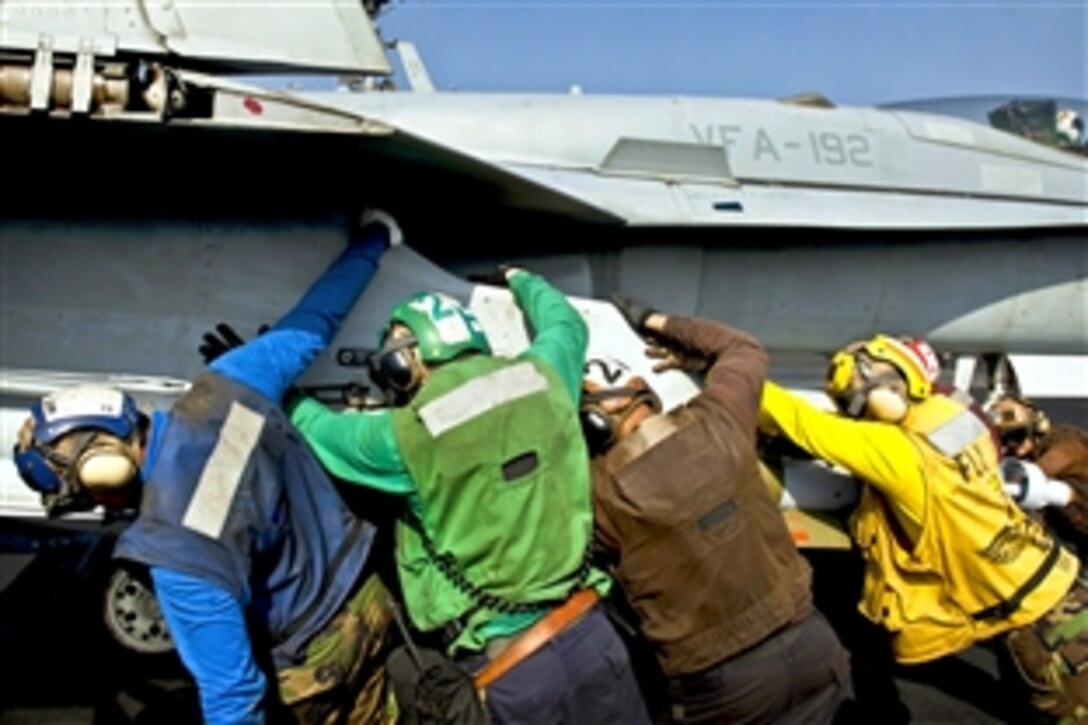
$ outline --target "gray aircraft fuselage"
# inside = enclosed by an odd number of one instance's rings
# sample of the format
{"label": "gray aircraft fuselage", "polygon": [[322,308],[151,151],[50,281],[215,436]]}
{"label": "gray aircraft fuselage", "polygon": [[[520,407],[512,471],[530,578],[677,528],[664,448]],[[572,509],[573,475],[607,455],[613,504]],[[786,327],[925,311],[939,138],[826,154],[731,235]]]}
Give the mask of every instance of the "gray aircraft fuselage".
{"label": "gray aircraft fuselage", "polygon": [[354,346],[372,347],[383,317],[398,298],[429,285],[463,293],[463,275],[515,260],[546,274],[571,294],[600,297],[619,291],[669,311],[713,317],[753,332],[773,351],[825,352],[877,331],[928,336],[939,349],[961,353],[997,352],[1088,354],[1085,231],[1080,225],[1014,229],[879,229],[817,228],[798,224],[706,226],[686,224],[633,225],[527,208],[503,186],[418,159],[373,149],[369,140],[330,136],[2,118],[0,133],[11,123],[25,142],[12,150],[7,201],[0,219],[0,281],[5,293],[0,366],[189,376],[200,367],[194,350],[202,332],[223,319],[250,330],[278,316],[346,239],[350,213],[366,203],[387,206],[403,221],[410,245],[435,263],[419,278],[397,280],[366,299],[346,333]]}
{"label": "gray aircraft fuselage", "polygon": [[665,310],[719,318],[755,333],[771,350],[824,353],[874,332],[927,336],[941,351],[1088,355],[1088,167],[1085,157],[977,123],[913,110],[833,107],[829,104],[710,98],[391,92],[270,92],[228,76],[253,69],[353,70],[380,78],[389,68],[371,18],[359,7],[314,0],[308,11],[193,5],[67,3],[80,12],[43,17],[25,0],[11,0],[0,57],[0,137],[4,142],[5,194],[0,213],[0,279],[5,296],[0,367],[190,376],[200,365],[193,352],[202,332],[222,319],[251,329],[278,316],[346,240],[352,217],[365,205],[383,206],[400,218],[411,246],[426,257],[410,270],[381,277],[343,333],[352,346],[371,347],[385,314],[400,297],[430,285],[464,295],[467,276],[499,262],[519,262],[545,274],[571,294],[600,297],[620,291]]}

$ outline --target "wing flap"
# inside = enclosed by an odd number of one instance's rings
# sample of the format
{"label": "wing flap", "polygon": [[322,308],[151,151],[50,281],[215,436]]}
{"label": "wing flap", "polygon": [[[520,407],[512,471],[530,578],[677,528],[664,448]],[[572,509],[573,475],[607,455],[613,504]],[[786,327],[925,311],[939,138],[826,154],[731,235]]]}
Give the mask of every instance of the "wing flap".
{"label": "wing flap", "polygon": [[373,23],[361,3],[346,3],[336,0],[296,0],[290,3],[270,3],[265,0],[234,0],[226,4],[180,0],[168,3],[150,0],[51,0],[48,11],[43,10],[41,0],[4,0],[0,21],[0,36],[3,47],[34,51],[44,43],[56,53],[76,53],[89,46],[98,56],[124,52],[168,56],[174,64],[182,60],[242,71],[257,69],[290,72],[324,72],[389,75],[393,72]]}

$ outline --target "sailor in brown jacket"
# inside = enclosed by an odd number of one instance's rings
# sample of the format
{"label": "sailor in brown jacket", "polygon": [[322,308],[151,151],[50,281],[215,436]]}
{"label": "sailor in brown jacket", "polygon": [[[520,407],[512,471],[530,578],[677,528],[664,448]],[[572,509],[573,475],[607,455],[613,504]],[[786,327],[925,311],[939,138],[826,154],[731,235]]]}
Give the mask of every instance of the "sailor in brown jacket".
{"label": "sailor in brown jacket", "polygon": [[1074,545],[1083,560],[1088,554],[1088,431],[1069,424],[1052,425],[1047,415],[1032,400],[1004,393],[987,407],[1000,437],[1003,455],[1019,458],[1035,463],[1048,478],[1062,481],[1073,489],[1073,497],[1069,504],[1059,507],[1048,507],[1045,511],[1046,519],[1062,538]]}
{"label": "sailor in brown jacket", "polygon": [[629,300],[613,298],[633,327],[661,342],[659,367],[703,368],[706,387],[685,406],[662,415],[658,398],[643,381],[617,360],[588,360],[582,398],[582,423],[591,449],[597,549],[604,554],[668,680],[673,721],[699,723],[830,722],[841,704],[851,697],[849,658],[830,626],[812,604],[810,567],[798,552],[758,470],[754,437],[767,360],[763,347],[748,334],[709,320],[662,315]]}

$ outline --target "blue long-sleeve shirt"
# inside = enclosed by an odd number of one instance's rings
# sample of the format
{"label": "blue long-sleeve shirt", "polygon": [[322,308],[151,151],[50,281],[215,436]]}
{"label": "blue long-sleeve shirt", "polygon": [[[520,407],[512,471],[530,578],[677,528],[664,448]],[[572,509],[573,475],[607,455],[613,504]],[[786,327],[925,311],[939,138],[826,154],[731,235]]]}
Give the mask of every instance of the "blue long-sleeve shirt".
{"label": "blue long-sleeve shirt", "polygon": [[[221,587],[196,576],[164,567],[152,567],[151,574],[160,605],[182,660],[197,682],[204,719],[209,723],[263,723],[267,684],[254,656],[245,623],[246,601],[241,601]],[[306,292],[302,299],[264,334],[214,360],[209,369],[259,392],[270,400],[280,402],[291,384],[332,341],[343,321],[375,273],[381,255],[389,244],[385,231],[379,230],[348,246]],[[143,466],[144,472],[150,471],[158,455],[166,414],[158,411],[152,415],[151,436]]]}

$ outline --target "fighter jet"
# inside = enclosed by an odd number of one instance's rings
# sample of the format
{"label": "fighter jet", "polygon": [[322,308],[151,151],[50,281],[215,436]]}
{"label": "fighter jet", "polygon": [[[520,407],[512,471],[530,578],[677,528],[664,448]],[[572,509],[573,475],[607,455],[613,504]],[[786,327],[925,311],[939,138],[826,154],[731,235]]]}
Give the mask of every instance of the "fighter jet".
{"label": "fighter jet", "polygon": [[[0,440],[6,453],[31,397],[76,379],[113,382],[146,399],[176,396],[202,365],[196,350],[202,333],[224,319],[248,335],[280,313],[341,247],[361,206],[383,206],[402,221],[410,247],[393,248],[331,351],[310,370],[304,384],[337,394],[367,383],[364,361],[393,302],[418,289],[438,289],[469,300],[482,294],[469,278],[499,262],[517,262],[546,274],[571,295],[595,299],[620,291],[665,310],[719,318],[758,335],[773,353],[824,353],[877,331],[927,336],[940,350],[966,357],[1023,353],[1088,355],[1086,166],[1081,104],[995,100],[975,122],[929,107],[846,108],[813,93],[777,100],[437,92],[410,43],[397,43],[414,88],[399,90],[375,17],[383,0],[205,3],[194,0],[0,0],[0,137],[6,183],[0,213],[0,282],[4,303],[0,334]],[[155,651],[170,647],[144,589],[122,574],[109,591],[134,593],[106,610],[111,629],[130,648]],[[31,515],[38,507],[5,459],[0,466],[0,515]],[[805,508],[838,508],[852,500],[849,481],[809,487],[823,498],[814,502],[796,485],[775,493]],[[346,79],[339,91],[268,90],[262,75],[320,74]],[[845,546],[841,531],[793,518],[806,544]]]}
{"label": "fighter jet", "polygon": [[[619,291],[665,310],[724,319],[757,335],[774,354],[823,354],[878,331],[923,336],[957,361],[964,382],[978,381],[972,363],[981,354],[984,387],[1017,380],[1008,355],[1088,355],[1088,172],[1081,104],[1051,99],[974,100],[974,121],[956,117],[950,104],[905,104],[892,108],[839,108],[817,93],[772,100],[437,92],[412,45],[382,41],[375,21],[383,0],[205,3],[194,0],[3,0],[0,16],[0,128],[7,180],[0,216],[0,282],[4,291],[0,393],[27,376],[43,384],[72,375],[129,375],[190,380],[202,365],[194,350],[203,332],[226,318],[244,332],[272,319],[341,246],[361,206],[382,206],[400,218],[412,247],[390,255],[331,352],[310,370],[309,384],[343,389],[365,383],[365,357],[394,301],[425,287],[471,298],[470,276],[500,261],[522,263],[549,276],[571,295],[597,299]],[[258,82],[267,75],[323,74],[344,79],[340,91],[272,91]],[[398,46],[415,89],[395,90],[389,51]],[[1074,374],[1070,395],[1088,395]]]}
{"label": "fighter jet", "polygon": [[[119,350],[131,350],[123,371],[188,377],[193,336],[226,315],[255,327],[318,265],[316,246],[338,244],[345,215],[365,203],[383,204],[405,221],[413,247],[456,281],[498,260],[516,259],[550,274],[571,294],[600,297],[615,292],[634,294],[663,309],[720,317],[757,334],[773,350],[824,352],[878,330],[928,336],[939,349],[960,354],[1007,352],[1082,355],[1088,353],[1086,250],[1088,162],[1079,152],[1075,111],[1065,104],[1009,104],[985,124],[918,110],[838,107],[816,94],[778,100],[444,92],[390,90],[392,70],[373,15],[381,4],[314,0],[286,5],[143,0],[63,0],[44,6],[30,0],[6,0],[0,18],[0,135],[4,140],[7,197],[0,217],[5,305],[3,367],[64,367],[77,358],[79,370],[117,371]],[[255,73],[325,73],[358,79],[341,92],[269,91],[253,83]],[[1043,135],[1045,109],[1056,125]]]}

